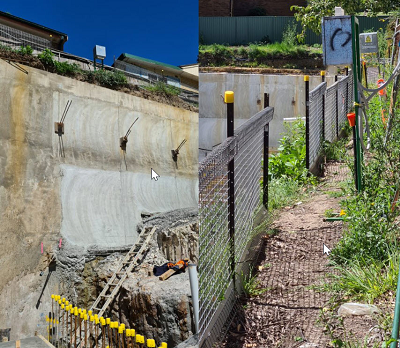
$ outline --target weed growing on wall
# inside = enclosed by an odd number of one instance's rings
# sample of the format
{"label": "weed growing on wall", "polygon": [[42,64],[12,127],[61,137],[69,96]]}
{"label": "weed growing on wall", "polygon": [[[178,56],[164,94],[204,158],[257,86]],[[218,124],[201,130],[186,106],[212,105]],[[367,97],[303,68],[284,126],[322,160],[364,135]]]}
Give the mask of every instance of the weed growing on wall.
{"label": "weed growing on wall", "polygon": [[161,93],[172,96],[176,96],[180,94],[180,92],[179,88],[167,84],[163,82],[158,82],[154,85],[151,86],[147,86],[144,88],[152,92]]}

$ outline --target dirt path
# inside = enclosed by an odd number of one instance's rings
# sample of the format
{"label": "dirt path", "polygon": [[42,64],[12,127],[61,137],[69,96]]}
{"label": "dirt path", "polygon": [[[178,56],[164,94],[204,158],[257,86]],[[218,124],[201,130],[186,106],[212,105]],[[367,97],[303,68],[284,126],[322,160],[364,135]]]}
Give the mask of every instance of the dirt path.
{"label": "dirt path", "polygon": [[245,306],[236,317],[231,326],[224,347],[301,347],[326,347],[331,339],[325,334],[322,325],[316,324],[320,311],[326,304],[329,299],[328,294],[315,291],[309,287],[319,282],[323,279],[327,271],[328,257],[323,254],[323,244],[332,249],[341,237],[342,229],[342,222],[324,222],[324,213],[329,209],[339,213],[339,198],[334,198],[326,193],[338,189],[337,181],[343,179],[345,174],[344,169],[336,164],[329,167],[327,177],[307,202],[299,202],[292,207],[288,207],[282,211],[272,227],[277,233],[273,236],[266,239],[264,255],[259,267],[258,280],[262,288],[268,289],[261,295],[247,299]]}

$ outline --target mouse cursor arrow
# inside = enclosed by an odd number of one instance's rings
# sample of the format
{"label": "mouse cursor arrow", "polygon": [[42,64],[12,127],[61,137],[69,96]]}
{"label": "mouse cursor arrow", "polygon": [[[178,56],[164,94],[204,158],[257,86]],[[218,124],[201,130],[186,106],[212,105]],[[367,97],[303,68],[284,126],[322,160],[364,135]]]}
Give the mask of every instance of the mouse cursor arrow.
{"label": "mouse cursor arrow", "polygon": [[324,244],[323,245],[323,254],[327,254],[328,257],[330,255],[328,254],[332,251]]}
{"label": "mouse cursor arrow", "polygon": [[160,176],[151,168],[151,179],[154,179],[156,182]]}

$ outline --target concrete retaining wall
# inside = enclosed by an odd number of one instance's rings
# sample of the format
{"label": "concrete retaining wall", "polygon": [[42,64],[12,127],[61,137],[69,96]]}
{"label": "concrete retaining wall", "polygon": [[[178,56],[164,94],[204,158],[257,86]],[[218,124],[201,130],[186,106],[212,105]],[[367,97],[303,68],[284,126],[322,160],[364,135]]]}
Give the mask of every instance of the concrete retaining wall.
{"label": "concrete retaining wall", "polygon": [[[270,93],[270,106],[275,107],[274,116],[270,128],[270,147],[278,148],[278,142],[284,130],[283,119],[292,117],[305,116],[305,102],[304,75],[274,75],[219,73],[201,73],[200,77],[199,144],[200,149],[210,150],[214,146],[222,142],[226,135],[226,106],[221,95],[230,90],[235,92],[235,128],[262,109],[264,100],[264,93]],[[310,76],[310,90],[316,87],[321,81],[321,76]],[[333,77],[327,77],[328,84],[333,83]],[[205,152],[200,150],[200,159]]]}
{"label": "concrete retaining wall", "polygon": [[[117,246],[135,242],[137,237],[136,226],[141,220],[141,212],[165,212],[173,209],[197,206],[198,114],[188,111],[31,68],[25,67],[28,75],[0,60],[0,192],[0,261],[3,266],[0,270],[0,321],[2,328],[11,327],[11,339],[21,338],[34,333],[37,318],[41,315],[44,321],[47,308],[39,303],[49,303],[50,292],[56,292],[60,280],[51,275],[47,283],[39,274],[45,259],[39,250],[42,242],[46,251],[56,247],[60,238],[72,245],[85,248],[90,245]],[[54,122],[59,121],[68,100],[73,101],[66,119],[63,140],[65,157],[60,156],[60,138],[54,131]],[[125,156],[119,145],[119,138],[125,134],[131,123],[139,117],[130,134]],[[184,138],[188,141],[182,148],[177,163],[172,160],[171,150],[177,147]],[[157,181],[151,180],[151,167],[161,176]]]}

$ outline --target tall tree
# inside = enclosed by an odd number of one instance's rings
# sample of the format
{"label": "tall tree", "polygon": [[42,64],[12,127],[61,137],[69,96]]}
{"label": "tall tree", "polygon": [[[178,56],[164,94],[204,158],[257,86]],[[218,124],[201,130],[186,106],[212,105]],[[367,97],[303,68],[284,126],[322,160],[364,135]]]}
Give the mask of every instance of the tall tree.
{"label": "tall tree", "polygon": [[316,33],[321,33],[321,21],[324,16],[333,16],[335,6],[341,6],[347,14],[363,13],[368,16],[373,16],[379,13],[383,13],[388,14],[392,12],[400,13],[400,0],[323,0],[307,0],[307,7],[299,6],[292,6],[290,10],[295,11],[294,17],[302,24],[302,32],[298,37],[299,41],[304,42],[306,29],[310,29]]}

